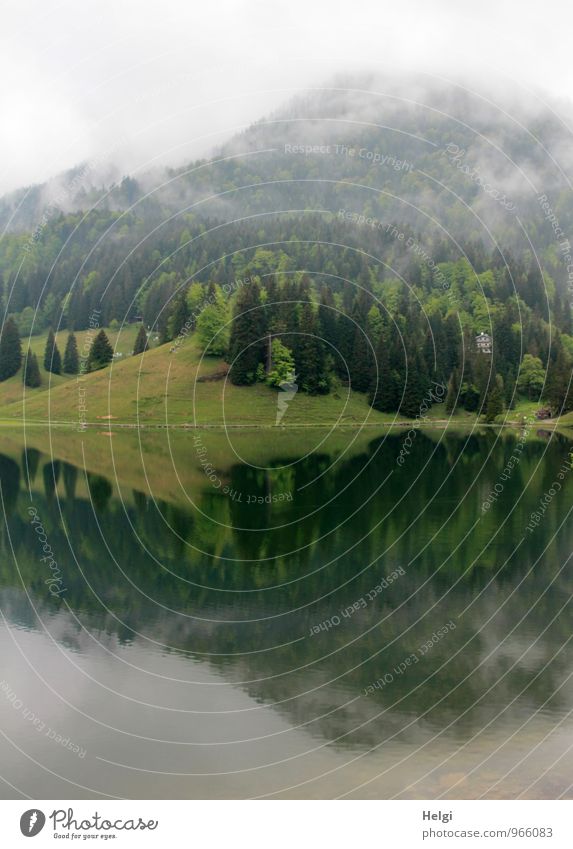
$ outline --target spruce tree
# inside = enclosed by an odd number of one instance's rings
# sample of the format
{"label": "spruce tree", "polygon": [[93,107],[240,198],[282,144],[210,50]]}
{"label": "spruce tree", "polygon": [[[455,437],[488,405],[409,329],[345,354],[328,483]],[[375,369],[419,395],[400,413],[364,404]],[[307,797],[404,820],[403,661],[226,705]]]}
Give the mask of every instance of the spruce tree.
{"label": "spruce tree", "polygon": [[348,364],[350,375],[351,388],[355,391],[363,392],[367,392],[370,386],[371,381],[372,359],[372,350],[364,331],[361,327],[356,327],[355,332],[351,356]]}
{"label": "spruce tree", "polygon": [[236,385],[248,385],[255,382],[259,362],[264,364],[265,350],[265,318],[260,299],[260,289],[257,281],[253,281],[240,290],[237,298],[231,330],[229,346],[229,359],[231,363],[230,378],[231,382]]}
{"label": "spruce tree", "polygon": [[138,332],[134,345],[133,354],[138,355],[142,353],[147,350],[148,343],[148,339],[145,327],[141,325]]}
{"label": "spruce tree", "polygon": [[52,362],[52,368],[51,370],[53,374],[61,375],[62,369],[62,365],[61,356],[57,344],[54,347]]}
{"label": "spruce tree", "polygon": [[23,382],[27,387],[36,388],[41,385],[41,376],[37,358],[35,354],[29,349],[24,359],[23,374]]}
{"label": "spruce tree", "polygon": [[459,375],[457,367],[452,372],[448,384],[445,408],[447,413],[452,413],[460,399],[459,398],[460,390]]}
{"label": "spruce tree", "polygon": [[61,358],[53,330],[50,328],[46,344],[44,356],[44,369],[49,372],[56,374],[61,374]]}
{"label": "spruce tree", "polygon": [[169,340],[173,340],[183,331],[190,326],[187,323],[190,317],[185,290],[179,294],[176,300],[168,322],[168,332]]}
{"label": "spruce tree", "polygon": [[318,308],[318,317],[321,337],[329,344],[330,353],[334,354],[337,346],[337,318],[338,316],[332,291],[328,286],[323,285],[321,292],[321,297],[320,304]]}
{"label": "spruce tree", "polygon": [[419,353],[416,352],[408,356],[407,367],[408,367],[406,384],[400,407],[400,411],[405,417],[414,418],[423,413],[422,408],[425,400],[430,403],[428,394],[429,386],[429,381],[425,367],[425,363]]}
{"label": "spruce tree", "polygon": [[326,368],[326,360],[322,341],[318,335],[318,323],[312,305],[308,302],[303,304],[301,312],[298,341],[295,352],[295,360],[298,383],[304,391],[311,395],[328,393],[329,389],[329,383]]}
{"label": "spruce tree", "polygon": [[64,373],[69,374],[77,374],[79,371],[79,358],[76,337],[72,331],[68,336],[64,355],[63,368]]}
{"label": "spruce tree", "polygon": [[573,393],[572,364],[570,359],[565,353],[562,346],[560,346],[556,359],[549,369],[547,384],[545,390],[545,397],[551,407],[553,413],[559,415],[569,411],[573,405]]}
{"label": "spruce tree", "polygon": [[383,333],[380,339],[376,350],[377,368],[373,369],[369,394],[370,405],[375,409],[381,412],[396,412],[401,395],[401,386],[396,372],[391,369],[388,342]]}
{"label": "spruce tree", "polygon": [[17,373],[22,363],[22,354],[20,338],[17,326],[12,318],[8,318],[4,324],[2,330],[0,337],[0,381],[4,381]]}
{"label": "spruce tree", "polygon": [[113,357],[113,349],[103,328],[97,335],[94,340],[89,351],[87,367],[89,372],[100,369],[104,367],[112,361]]}
{"label": "spruce tree", "polygon": [[337,356],[335,361],[337,373],[343,380],[348,379],[348,374],[350,370],[350,364],[354,343],[356,329],[356,325],[352,319],[346,314],[340,314],[337,322],[336,337],[336,346]]}
{"label": "spruce tree", "polygon": [[55,335],[51,327],[49,330],[44,352],[43,366],[46,371],[51,371],[51,362],[52,354],[55,343]]}
{"label": "spruce tree", "polygon": [[487,422],[491,422],[495,421],[496,417],[502,414],[504,409],[504,393],[503,380],[501,376],[497,374],[492,388],[488,394],[486,404],[485,418]]}

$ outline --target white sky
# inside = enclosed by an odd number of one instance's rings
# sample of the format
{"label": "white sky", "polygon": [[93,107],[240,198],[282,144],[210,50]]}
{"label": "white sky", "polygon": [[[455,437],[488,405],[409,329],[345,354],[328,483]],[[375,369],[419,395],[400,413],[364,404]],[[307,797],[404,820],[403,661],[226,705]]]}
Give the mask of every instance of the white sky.
{"label": "white sky", "polygon": [[0,135],[0,192],[42,180],[86,159],[111,159],[129,171],[153,160],[176,165],[205,152],[240,128],[280,105],[298,89],[327,82],[334,73],[370,67],[396,71],[416,70],[453,76],[463,70],[481,74],[492,72],[567,98],[573,93],[573,4],[568,0],[386,0],[354,0],[344,3],[321,0],[160,0],[3,0],[0,11],[0,105],[3,126]]}

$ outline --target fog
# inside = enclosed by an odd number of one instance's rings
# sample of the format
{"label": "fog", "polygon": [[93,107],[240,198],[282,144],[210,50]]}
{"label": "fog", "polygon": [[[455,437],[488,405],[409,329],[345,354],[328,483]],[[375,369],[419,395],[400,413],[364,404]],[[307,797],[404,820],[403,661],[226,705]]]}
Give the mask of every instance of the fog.
{"label": "fog", "polygon": [[524,98],[539,103],[539,93],[567,100],[573,88],[573,65],[569,41],[573,10],[565,0],[551,0],[542,4],[512,0],[431,0],[406,0],[397,4],[381,0],[356,0],[352,3],[247,0],[192,3],[176,0],[157,2],[126,0],[66,0],[14,0],[2,3],[0,65],[3,84],[0,90],[3,126],[0,136],[0,193],[46,179],[87,160],[93,173],[103,173],[112,162],[122,173],[136,174],[156,165],[176,165],[210,152],[242,128],[274,110],[304,88],[329,84],[335,74],[372,70],[399,77],[415,72],[455,79],[472,77],[492,98],[508,84],[517,84]]}

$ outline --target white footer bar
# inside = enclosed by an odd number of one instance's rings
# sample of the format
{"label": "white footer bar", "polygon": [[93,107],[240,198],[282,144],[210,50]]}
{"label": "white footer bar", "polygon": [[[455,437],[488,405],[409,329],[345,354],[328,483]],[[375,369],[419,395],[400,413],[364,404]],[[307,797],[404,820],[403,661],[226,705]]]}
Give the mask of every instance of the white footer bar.
{"label": "white footer bar", "polygon": [[355,849],[361,847],[412,849],[416,847],[510,847],[562,849],[573,847],[573,801],[462,801],[446,802],[420,801],[183,801],[157,800],[127,801],[76,800],[22,801],[0,801],[1,847],[25,845],[108,845],[120,847],[188,847],[236,849],[265,846],[274,849],[303,849],[317,847],[332,849]]}

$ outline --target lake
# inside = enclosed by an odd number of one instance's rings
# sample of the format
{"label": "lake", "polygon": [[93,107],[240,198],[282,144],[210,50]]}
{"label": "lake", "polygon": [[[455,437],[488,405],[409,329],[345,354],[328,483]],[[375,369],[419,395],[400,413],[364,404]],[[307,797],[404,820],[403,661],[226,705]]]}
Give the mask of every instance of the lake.
{"label": "lake", "polygon": [[573,444],[565,434],[533,428],[527,433],[511,430],[380,432],[372,430],[88,431],[82,434],[40,428],[0,433],[0,476],[5,523],[1,530],[0,753],[4,798],[334,798],[573,798],[573,654],[571,646]]}

